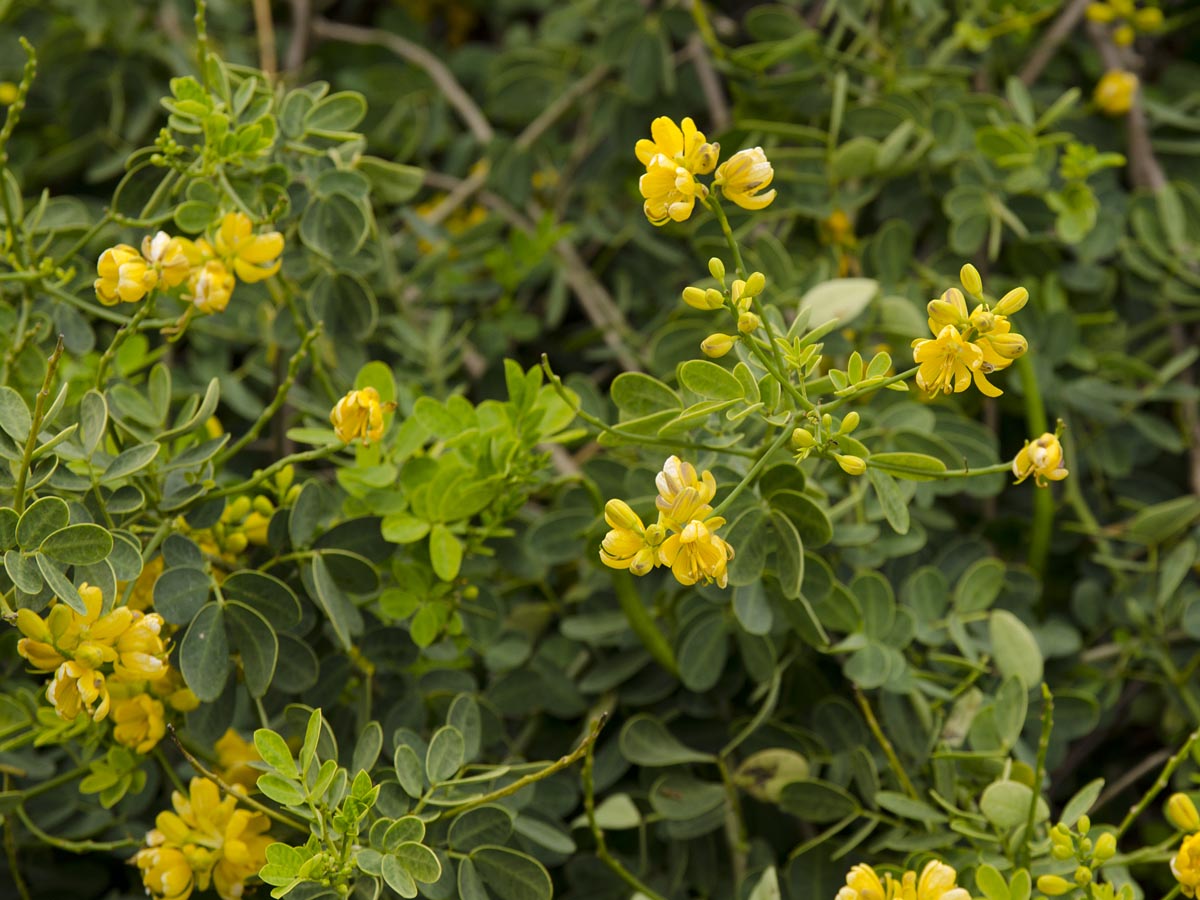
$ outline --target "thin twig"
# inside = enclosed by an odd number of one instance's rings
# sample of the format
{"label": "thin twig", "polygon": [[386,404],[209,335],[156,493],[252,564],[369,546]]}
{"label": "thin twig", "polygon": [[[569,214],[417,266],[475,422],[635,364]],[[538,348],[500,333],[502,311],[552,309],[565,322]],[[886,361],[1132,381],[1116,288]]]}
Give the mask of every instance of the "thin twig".
{"label": "thin twig", "polygon": [[275,34],[269,0],[253,0],[253,8],[259,53],[260,67],[270,81],[277,74],[278,68]]}
{"label": "thin twig", "polygon": [[291,15],[292,31],[285,59],[286,70],[290,73],[298,72],[306,59],[312,18],[312,5],[311,0],[291,0],[292,17]]}
{"label": "thin twig", "polygon": [[1077,26],[1091,0],[1072,0],[1063,9],[1059,16],[1043,33],[1041,39],[1019,73],[1020,80],[1027,86],[1033,85],[1045,67],[1052,59],[1060,46]]}
{"label": "thin twig", "polygon": [[860,688],[854,687],[855,698],[870,730],[883,751],[893,772],[907,795],[914,800],[921,800],[920,796],[903,767],[890,741],[880,726],[867,698]]}
{"label": "thin twig", "polygon": [[479,107],[461,85],[447,66],[433,53],[395,34],[380,30],[334,22],[323,18],[315,18],[312,23],[312,33],[318,37],[356,44],[381,46],[424,70],[454,108],[476,140],[483,144],[490,143],[494,135],[493,129]]}

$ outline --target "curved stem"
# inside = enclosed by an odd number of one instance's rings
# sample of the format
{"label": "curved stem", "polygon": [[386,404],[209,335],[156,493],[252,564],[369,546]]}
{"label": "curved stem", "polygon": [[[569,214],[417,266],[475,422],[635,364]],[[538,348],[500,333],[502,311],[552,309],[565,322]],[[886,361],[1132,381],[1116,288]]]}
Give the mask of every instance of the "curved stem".
{"label": "curved stem", "polygon": [[139,307],[131,319],[118,330],[111,343],[102,356],[99,362],[95,382],[96,390],[103,390],[105,376],[107,369],[116,355],[120,347],[129,336],[137,332],[143,322],[152,311],[154,303],[154,297],[152,293]]}
{"label": "curved stem", "polygon": [[762,454],[742,479],[725,498],[713,511],[711,515],[716,516],[721,515],[762,469],[772,455],[790,439],[791,433],[789,427],[791,419],[785,424],[781,432],[772,443]]}
{"label": "curved stem", "polygon": [[45,412],[45,404],[50,392],[51,385],[64,349],[63,337],[60,335],[55,349],[49,358],[46,374],[41,389],[36,396],[35,407],[21,462],[18,470],[14,494],[14,506],[18,515],[24,511],[26,486],[28,476]]}
{"label": "curved stem", "polygon": [[635,587],[632,576],[626,572],[612,571],[612,578],[619,605],[628,623],[646,650],[656,662],[672,675],[678,676],[679,670],[672,648],[647,611]]}
{"label": "curved stem", "polygon": [[[1043,576],[1047,559],[1055,512],[1053,496],[1048,489],[1036,490],[1033,499],[1033,515],[1028,558],[1029,567],[1039,578]],[[1029,355],[1025,354],[1016,361],[1023,386],[1026,424],[1032,438],[1048,432],[1048,422],[1035,368]]]}
{"label": "curved stem", "polygon": [[1200,728],[1190,734],[1178,752],[1168,760],[1155,781],[1142,797],[1129,811],[1116,831],[1115,835],[1119,840],[1141,813],[1168,784],[1171,777],[1174,772],[1190,754],[1192,748],[1200,738]]}
{"label": "curved stem", "polygon": [[915,366],[898,374],[887,378],[882,381],[852,392],[823,405],[822,410],[828,412],[835,410],[844,404],[863,395],[902,381],[906,381],[917,373],[919,366]]}

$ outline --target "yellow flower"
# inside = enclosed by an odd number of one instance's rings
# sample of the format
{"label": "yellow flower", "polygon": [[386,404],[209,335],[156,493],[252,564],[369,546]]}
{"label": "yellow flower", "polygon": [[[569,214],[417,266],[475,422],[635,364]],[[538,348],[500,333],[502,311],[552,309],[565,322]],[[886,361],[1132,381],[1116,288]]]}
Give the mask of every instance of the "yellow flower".
{"label": "yellow flower", "polygon": [[1200,884],[1200,834],[1192,834],[1184,838],[1177,853],[1170,861],[1170,869],[1181,887],[1181,893],[1187,897],[1194,897]]}
{"label": "yellow flower", "polygon": [[887,873],[882,880],[873,868],[864,864],[855,865],[847,875],[846,886],[839,890],[835,900],[971,900],[970,895],[965,889],[956,886],[957,873],[953,868],[934,859],[925,865],[919,876],[914,871],[905,871],[899,880]]}
{"label": "yellow flower", "polygon": [[161,676],[157,678],[149,680],[147,686],[155,696],[161,698],[174,710],[180,712],[189,712],[195,709],[200,705],[200,701],[191,689],[187,687],[179,670],[169,665]]}
{"label": "yellow flower", "polygon": [[236,285],[236,280],[221,260],[211,259],[192,272],[184,298],[190,302],[200,311],[209,314],[223,312],[227,307],[232,293]]}
{"label": "yellow flower", "polygon": [[1170,796],[1166,805],[1166,815],[1169,821],[1179,830],[1190,833],[1200,832],[1200,814],[1191,798],[1186,794],[1177,792]]}
{"label": "yellow flower", "polygon": [[773,168],[761,147],[740,150],[717,169],[713,183],[721,188],[722,194],[744,209],[756,210],[765,209],[775,198],[777,192],[773,189],[760,194],[762,190],[770,185],[773,179]]}
{"label": "yellow flower", "polygon": [[661,155],[673,164],[683,168],[692,174],[707,174],[713,171],[719,154],[719,144],[706,142],[704,134],[698,131],[692,119],[686,116],[678,126],[670,117],[663,116],[655,119],[651,126],[651,140],[640,139],[635,146],[635,152],[640,162],[648,168],[655,157]]}
{"label": "yellow flower", "polygon": [[721,358],[730,352],[738,339],[734,336],[722,333],[713,333],[701,342],[701,351],[710,358]]}
{"label": "yellow flower", "polygon": [[260,762],[261,758],[254,745],[246,741],[231,727],[214,745],[217,756],[218,767],[225,782],[235,787],[240,787],[248,792],[256,792],[257,779],[261,771],[251,767],[249,763]]}
{"label": "yellow flower", "polygon": [[212,885],[222,900],[234,900],[243,896],[247,879],[252,878],[265,863],[265,848],[273,841],[265,832],[270,824],[264,815],[237,808],[237,798],[231,795],[222,799],[216,785],[207,779],[193,778],[187,798],[178,792],[171,794],[174,812],[164,811],[157,816],[155,829],[147,834],[147,845],[133,858],[141,871],[145,888],[153,897],[168,900],[184,900],[194,887],[203,891]]}
{"label": "yellow flower", "polygon": [[141,255],[153,269],[159,282],[166,288],[173,288],[187,279],[191,266],[181,239],[172,237],[165,232],[159,231],[152,237],[148,235],[142,239]]}
{"label": "yellow flower", "polygon": [[1101,2],[1093,2],[1088,5],[1085,14],[1088,20],[1100,23],[1107,23],[1113,21],[1116,17],[1116,11],[1108,4]]}
{"label": "yellow flower", "polygon": [[1162,10],[1156,7],[1147,7],[1137,11],[1133,17],[1133,23],[1137,30],[1141,32],[1157,31],[1162,27],[1164,20]]}
{"label": "yellow flower", "polygon": [[665,518],[665,523],[677,531],[693,519],[705,517],[712,510],[708,505],[715,496],[716,484],[714,477],[708,469],[699,474],[692,464],[682,461],[678,456],[672,455],[666,459],[655,480],[658,491],[656,506]]}
{"label": "yellow flower", "polygon": [[1067,477],[1068,471],[1063,465],[1064,454],[1062,446],[1056,434],[1045,433],[1032,442],[1026,441],[1024,447],[1013,460],[1012,468],[1019,484],[1032,475],[1038,487],[1047,487],[1049,481],[1060,481]]}
{"label": "yellow flower", "polygon": [[119,302],[133,303],[143,299],[157,285],[158,277],[154,269],[133,246],[125,244],[119,244],[103,251],[97,263],[98,278],[93,282],[96,294],[102,305],[111,306]]}
{"label": "yellow flower", "polygon": [[[134,583],[133,589],[126,603],[129,609],[137,611],[144,611],[153,605],[153,589],[158,577],[162,574],[164,567],[164,558],[160,555],[144,565],[140,574]],[[127,586],[127,582],[118,582],[118,595],[122,594]]]}
{"label": "yellow flower", "polygon": [[165,672],[167,651],[161,633],[164,624],[161,616],[156,613],[146,614],[132,611],[132,621],[115,642],[116,658],[114,662],[114,674],[125,680],[145,680],[159,678]]}
{"label": "yellow flower", "polygon": [[664,539],[665,530],[662,524],[655,524],[647,528],[637,514],[623,500],[613,499],[605,505],[605,520],[611,529],[602,541],[600,553],[601,560],[606,566],[616,569],[627,569],[634,575],[643,576],[657,565],[657,549]]}
{"label": "yellow flower", "polygon": [[1135,74],[1123,70],[1115,69],[1105,73],[1095,87],[1093,99],[1097,106],[1106,114],[1110,116],[1124,115],[1131,109],[1139,84],[1139,79]]}
{"label": "yellow flower", "polygon": [[859,476],[865,473],[867,467],[865,460],[858,456],[852,455],[846,455],[834,453],[834,458],[839,467],[848,474],[854,476]]}
{"label": "yellow flower", "polygon": [[83,710],[95,721],[101,721],[107,716],[111,702],[105,676],[97,667],[78,660],[72,660],[63,663],[57,670],[46,691],[47,698],[54,707],[60,718],[70,721],[75,719]]}
{"label": "yellow flower", "polygon": [[131,697],[117,702],[112,711],[112,717],[115,724],[113,736],[117,742],[142,754],[149,753],[165,735],[166,729],[163,704],[143,692]]}
{"label": "yellow flower", "polygon": [[681,531],[666,538],[659,549],[660,562],[671,568],[673,576],[681,583],[689,586],[701,581],[714,582],[721,588],[727,587],[727,562],[734,557],[734,549],[714,532],[726,523],[722,517],[713,517],[705,520],[696,519],[687,523]]}
{"label": "yellow flower", "polygon": [[224,215],[214,240],[215,250],[224,262],[231,267],[238,278],[248,283],[255,283],[273,275],[279,270],[284,242],[282,234],[273,231],[258,235],[253,234],[253,225],[248,216],[240,212],[234,212]]}
{"label": "yellow flower", "polygon": [[365,446],[381,439],[384,431],[384,422],[383,418],[385,411],[394,408],[394,404],[383,404],[377,390],[370,386],[357,390],[350,391],[335,406],[331,412],[330,419],[337,437],[347,444],[359,438]]}
{"label": "yellow flower", "polygon": [[918,339],[913,342],[914,358],[919,367],[916,377],[917,384],[929,393],[966,391],[973,381],[982,393],[991,397],[999,396],[1002,392],[987,381],[983,352],[978,346],[965,340],[954,325],[945,325],[934,339]]}
{"label": "yellow flower", "polygon": [[662,154],[658,154],[647,163],[647,171],[639,180],[639,190],[644,199],[644,212],[651,224],[661,226],[672,220],[680,223],[690,217],[697,199],[703,200],[707,195],[707,188],[695,180],[692,172]]}
{"label": "yellow flower", "polygon": [[0,105],[8,106],[13,104],[19,98],[19,88],[14,82],[4,81],[0,83]]}

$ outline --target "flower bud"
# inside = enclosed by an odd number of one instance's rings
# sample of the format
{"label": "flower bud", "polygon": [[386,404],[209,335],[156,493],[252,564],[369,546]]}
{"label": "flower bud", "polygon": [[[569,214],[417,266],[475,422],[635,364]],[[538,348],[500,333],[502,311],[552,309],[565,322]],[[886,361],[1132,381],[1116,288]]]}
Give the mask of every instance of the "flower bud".
{"label": "flower bud", "polygon": [[981,296],[983,288],[981,276],[977,269],[972,264],[968,263],[963,265],[960,271],[960,281],[968,293],[974,296]]}
{"label": "flower bud", "polygon": [[1076,828],[1081,835],[1085,835],[1091,830],[1091,822],[1090,817],[1085,814],[1079,817],[1076,824]]}
{"label": "flower bud", "polygon": [[860,414],[856,411],[851,411],[845,415],[838,430],[838,434],[851,434],[858,426],[860,422]]}
{"label": "flower bud", "polygon": [[264,495],[259,495],[254,498],[252,505],[253,509],[264,516],[271,516],[275,511],[275,507],[270,498]]}
{"label": "flower bud", "polygon": [[852,476],[861,476],[866,470],[866,463],[862,458],[852,455],[834,454],[834,459],[843,471]]}
{"label": "flower bud", "polygon": [[995,351],[1001,356],[1007,359],[1014,360],[1023,355],[1028,349],[1028,342],[1022,335],[1015,333],[988,335],[987,339]]}
{"label": "flower bud", "polygon": [[730,288],[731,294],[731,300],[737,305],[745,293],[746,281],[739,279],[735,279],[732,283]]}
{"label": "flower bud", "polygon": [[1079,866],[1074,873],[1074,879],[1076,884],[1081,887],[1088,885],[1092,880],[1092,873],[1089,867],[1083,866]]}
{"label": "flower bud", "polygon": [[792,445],[801,449],[807,449],[815,446],[815,438],[810,432],[803,428],[798,427],[793,430],[791,438]]}
{"label": "flower bud", "polygon": [[276,488],[281,495],[285,495],[291,487],[294,481],[295,473],[295,466],[290,464],[280,470],[275,477]]}
{"label": "flower bud", "polygon": [[1029,296],[1028,290],[1023,287],[1016,287],[1005,294],[993,309],[995,313],[1006,316],[1011,315],[1021,310],[1027,303]]}
{"label": "flower bud", "polygon": [[721,309],[725,304],[725,300],[724,295],[719,291],[711,288],[706,290],[705,294],[706,308],[710,310]]}
{"label": "flower bud", "polygon": [[1133,20],[1137,30],[1142,31],[1155,31],[1161,28],[1163,24],[1163,14],[1162,10],[1156,7],[1146,7],[1138,10],[1134,15]]}
{"label": "flower bud", "polygon": [[1114,30],[1112,34],[1113,41],[1116,45],[1124,47],[1129,46],[1133,43],[1135,36],[1135,31],[1133,27],[1127,24],[1123,24]]}
{"label": "flower bud", "polygon": [[703,310],[708,309],[706,302],[706,293],[703,289],[693,286],[689,286],[682,291],[682,298],[685,303],[694,308]]}
{"label": "flower bud", "polygon": [[757,271],[750,274],[746,281],[745,288],[745,294],[751,297],[755,297],[762,293],[765,288],[765,276],[760,272]]}
{"label": "flower bud", "polygon": [[1194,803],[1187,794],[1177,792],[1171,795],[1166,804],[1166,818],[1179,830],[1190,834],[1200,831],[1200,816]]}
{"label": "flower bud", "polygon": [[1075,885],[1060,876],[1054,875],[1044,875],[1037,878],[1037,889],[1048,896],[1059,896],[1067,893],[1075,888]]}
{"label": "flower bud", "polygon": [[612,527],[633,530],[639,532],[643,531],[643,524],[641,520],[625,501],[618,499],[610,499],[605,506],[605,520]]}
{"label": "flower bud", "polygon": [[1075,855],[1075,850],[1070,844],[1054,844],[1051,849],[1051,854],[1055,859],[1062,860],[1072,859]]}
{"label": "flower bud", "polygon": [[1086,9],[1086,18],[1090,21],[1101,23],[1107,23],[1113,21],[1116,15],[1115,10],[1106,3],[1100,2],[1089,3]]}
{"label": "flower bud", "polygon": [[1097,839],[1093,853],[1094,860],[1102,863],[1110,859],[1115,855],[1117,848],[1116,836],[1110,832],[1106,832]]}
{"label": "flower bud", "polygon": [[23,635],[34,640],[47,643],[51,642],[50,630],[42,618],[31,610],[26,608],[17,609],[16,620],[16,626]]}
{"label": "flower bud", "polygon": [[712,257],[708,262],[708,269],[713,278],[721,282],[725,279],[726,270],[723,261],[716,257]]}
{"label": "flower bud", "polygon": [[711,358],[719,358],[724,356],[732,349],[737,339],[733,336],[721,333],[713,333],[706,338],[701,344],[701,351],[707,356]]}
{"label": "flower bud", "polygon": [[738,331],[743,334],[750,334],[757,330],[761,324],[760,318],[754,313],[746,311],[739,314],[737,325]]}
{"label": "flower bud", "polygon": [[1079,841],[1079,852],[1085,856],[1091,853],[1093,846],[1093,841],[1089,838],[1084,837]]}

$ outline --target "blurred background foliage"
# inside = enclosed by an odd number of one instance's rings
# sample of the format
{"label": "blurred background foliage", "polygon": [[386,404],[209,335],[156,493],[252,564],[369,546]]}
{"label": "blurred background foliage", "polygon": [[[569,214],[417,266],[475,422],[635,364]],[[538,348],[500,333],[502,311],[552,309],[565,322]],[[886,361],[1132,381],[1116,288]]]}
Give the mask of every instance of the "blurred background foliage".
{"label": "blurred background foliage", "polygon": [[[487,758],[553,758],[577,741],[593,707],[613,715],[596,748],[595,784],[612,853],[667,897],[748,897],[767,866],[777,866],[784,897],[833,896],[852,861],[936,851],[959,865],[1000,857],[1015,824],[979,798],[1001,773],[1032,784],[1043,676],[1056,697],[1046,796],[1054,811],[1095,778],[1108,779],[1094,814],[1115,821],[1200,716],[1200,551],[1200,398],[1194,380],[1200,307],[1200,18],[1188,3],[1163,3],[1161,21],[1123,46],[1077,2],[897,0],[768,4],[550,0],[241,3],[208,3],[209,42],[229,64],[275,70],[289,92],[278,105],[282,175],[257,171],[254,202],[290,237],[282,274],[306,321],[324,320],[315,369],[289,395],[295,415],[320,419],[369,360],[386,360],[401,421],[413,417],[441,441],[482,425],[450,398],[504,402],[514,411],[500,435],[520,458],[502,496],[476,511],[459,581],[422,555],[350,531],[320,539],[373,559],[391,555],[383,591],[363,589],[349,625],[354,650],[308,617],[299,627],[320,667],[304,694],[350,747],[363,724],[354,696],[369,690],[388,739],[398,727],[428,734],[459,692],[480,697]],[[750,268],[763,273],[784,310],[833,277],[870,278],[875,286],[825,342],[833,360],[888,347],[898,360],[924,331],[924,305],[973,260],[993,293],[1024,283],[1031,369],[1011,373],[995,402],[970,393],[927,404],[892,396],[864,422],[881,444],[982,467],[1010,457],[1037,428],[1031,393],[1065,423],[1070,479],[1054,491],[1048,558],[1029,558],[1035,494],[994,475],[953,491],[939,483],[902,484],[912,524],[902,535],[840,480],[812,483],[834,513],[805,532],[804,612],[781,588],[771,562],[727,591],[685,589],[657,575],[628,585],[597,566],[597,496],[643,497],[665,451],[574,442],[539,456],[570,422],[527,416],[541,383],[517,391],[504,359],[535,367],[543,352],[594,416],[617,418],[607,388],[621,371],[645,371],[668,382],[710,329],[677,296],[725,246],[711,217],[656,229],[642,216],[633,146],[657,115],[689,116],[726,148],[763,145],[775,166],[778,200],[763,213],[733,219]],[[19,34],[38,47],[39,75],[7,152],[26,199],[48,190],[62,226],[100,219],[131,154],[159,140],[166,84],[196,70],[191,6],[183,2],[0,1],[0,81],[20,81]],[[304,334],[262,285],[246,285],[224,316],[193,322],[186,350],[169,358],[174,396],[201,394],[217,378],[227,432],[242,433],[273,394]],[[579,824],[579,777],[567,771],[538,784],[516,842],[550,869],[562,898],[628,897]],[[116,859],[36,849],[21,847],[40,897],[139,895]],[[74,788],[42,798],[39,822],[77,838],[116,833],[153,815],[163,784],[153,768],[150,789],[73,821]],[[317,480],[322,525],[391,513],[371,474],[390,460],[360,455],[330,482]],[[112,327],[54,302],[45,308],[88,382],[87,352],[106,345]],[[677,671],[649,651],[616,605],[631,590],[665,633]],[[1141,86],[1127,112],[1092,94],[1104,72],[1135,71]],[[249,446],[242,476],[295,449],[283,425]],[[13,356],[12,383],[31,398],[46,354],[34,345]],[[767,505],[784,509],[805,482],[783,471],[759,490]],[[208,195],[193,183],[173,222],[206,225]],[[229,720],[248,726],[247,698],[195,731],[214,740]],[[1152,893],[1171,884],[1161,857],[1131,874]],[[133,177],[117,211],[133,217],[153,188]],[[452,457],[477,474],[487,463],[467,439]],[[131,378],[146,367],[135,341],[116,367]],[[116,220],[86,245],[97,253],[125,232]],[[731,484],[739,475],[711,456],[695,460]],[[11,350],[16,306],[2,306],[0,327]],[[20,659],[6,651],[5,688],[21,679]],[[322,80],[342,99],[315,115]]]}

